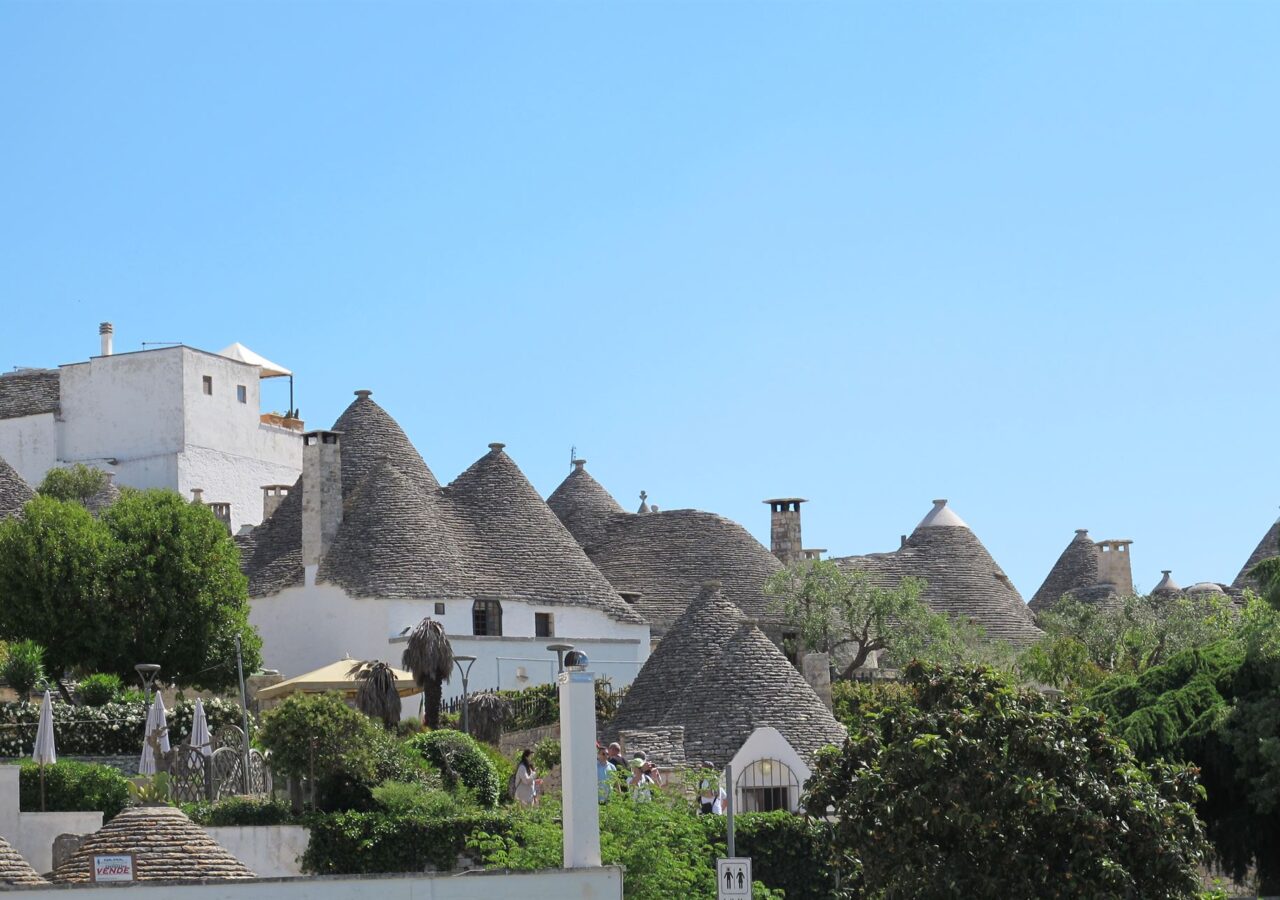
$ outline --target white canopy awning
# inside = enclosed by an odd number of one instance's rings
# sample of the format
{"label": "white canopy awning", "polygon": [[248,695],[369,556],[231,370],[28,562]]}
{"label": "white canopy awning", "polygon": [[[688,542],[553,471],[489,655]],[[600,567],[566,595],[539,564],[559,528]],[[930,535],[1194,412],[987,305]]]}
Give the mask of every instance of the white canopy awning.
{"label": "white canopy awning", "polygon": [[237,341],[220,351],[219,355],[245,363],[258,366],[260,370],[260,378],[266,378],[290,376],[294,374],[288,369],[278,365],[253,351]]}

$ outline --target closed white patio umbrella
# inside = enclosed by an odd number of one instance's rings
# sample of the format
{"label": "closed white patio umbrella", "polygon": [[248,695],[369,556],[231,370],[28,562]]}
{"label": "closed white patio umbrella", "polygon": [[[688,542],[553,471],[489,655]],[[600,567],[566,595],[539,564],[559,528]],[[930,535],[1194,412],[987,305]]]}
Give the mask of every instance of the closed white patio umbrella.
{"label": "closed white patio umbrella", "polygon": [[154,701],[148,713],[144,733],[144,739],[142,751],[139,763],[139,775],[152,775],[156,773],[155,757],[149,740],[153,734],[160,733],[159,745],[162,752],[168,753],[170,749],[170,743],[167,731],[167,712],[158,690],[154,696]]}
{"label": "closed white patio umbrella", "polygon": [[206,715],[201,698],[197,698],[195,702],[191,733],[189,739],[189,744],[200,751],[206,757],[212,756],[211,738],[207,723]]}
{"label": "closed white patio umbrella", "polygon": [[54,731],[52,719],[52,707],[51,692],[46,688],[42,702],[39,722],[33,749],[32,759],[40,765],[41,811],[45,811],[45,776],[44,767],[57,762]]}

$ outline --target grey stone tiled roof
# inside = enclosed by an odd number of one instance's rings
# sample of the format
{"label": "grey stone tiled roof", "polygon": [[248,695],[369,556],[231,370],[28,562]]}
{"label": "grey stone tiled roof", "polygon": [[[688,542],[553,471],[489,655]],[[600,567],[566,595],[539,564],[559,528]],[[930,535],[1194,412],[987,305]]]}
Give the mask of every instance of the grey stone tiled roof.
{"label": "grey stone tiled roof", "polygon": [[53,883],[86,883],[91,881],[92,859],[95,854],[133,853],[135,857],[135,879],[141,881],[182,881],[247,879],[255,877],[253,872],[215,841],[180,810],[173,807],[144,806],[126,809],[86,839],[75,853],[52,873]]}
{"label": "grey stone tiled roof", "polygon": [[547,501],[616,590],[641,594],[633,607],[649,621],[655,638],[667,632],[700,591],[707,578],[722,578],[724,595],[751,619],[771,626],[781,622],[762,592],[765,581],[782,567],[780,562],[738,523],[710,512],[689,509],[626,513],[580,465],[572,472]]}
{"label": "grey stone tiled roof", "polygon": [[622,513],[623,509],[616,501],[585,469],[585,460],[575,460],[571,473],[547,499],[547,504],[583,547],[589,547],[601,538],[605,527],[611,517]]}
{"label": "grey stone tiled roof", "polygon": [[1035,625],[1031,614],[1019,593],[970,528],[963,525],[931,525],[923,524],[915,529],[901,548],[892,552],[840,558],[835,560],[840,566],[864,570],[878,584],[891,588],[904,576],[922,577],[927,583],[923,596],[933,610],[976,620],[989,638],[1003,640],[1017,646],[1025,646],[1036,641],[1042,633]]}
{"label": "grey stone tiled roof", "polygon": [[1241,593],[1247,588],[1256,590],[1257,586],[1254,579],[1247,575],[1251,569],[1264,559],[1280,555],[1280,518],[1268,530],[1250,556],[1230,586],[1232,593]]}
{"label": "grey stone tiled roof", "polygon": [[1098,583],[1099,570],[1097,548],[1085,529],[1079,529],[1054,565],[1044,582],[1031,600],[1029,606],[1034,612],[1053,607],[1064,595],[1071,594],[1078,597],[1091,591]]}
{"label": "grey stone tiled roof", "polygon": [[[410,599],[482,597],[597,608],[619,622],[642,624],[645,620],[625,603],[547,506],[499,444],[443,489],[391,417],[362,391],[334,425],[340,433],[344,499],[342,523],[317,572],[318,581],[337,583],[353,596]],[[272,517],[238,541],[252,596],[263,596],[302,582],[301,535],[302,482],[300,478]]]}
{"label": "grey stone tiled roof", "polygon": [[108,480],[103,488],[85,500],[84,504],[87,509],[96,515],[100,513],[116,502],[119,498],[121,493],[120,488],[115,485],[113,481]]}
{"label": "grey stone tiled roof", "polygon": [[47,883],[4,838],[0,836],[0,885],[38,885]]}
{"label": "grey stone tiled roof", "polygon": [[19,514],[22,508],[34,495],[32,490],[21,477],[4,459],[0,456],[0,519]]}
{"label": "grey stone tiled roof", "polygon": [[691,764],[726,765],[756,728],[770,726],[777,729],[800,754],[810,759],[819,748],[845,739],[844,729],[777,647],[721,592],[718,582],[707,584],[658,645],[634,681],[610,725],[610,736],[638,732],[660,736],[664,729],[684,728],[684,747],[652,750],[673,759],[682,755]]}
{"label": "grey stone tiled roof", "polygon": [[26,369],[0,376],[0,420],[44,413],[55,413],[59,410],[60,392],[60,374],[58,369]]}

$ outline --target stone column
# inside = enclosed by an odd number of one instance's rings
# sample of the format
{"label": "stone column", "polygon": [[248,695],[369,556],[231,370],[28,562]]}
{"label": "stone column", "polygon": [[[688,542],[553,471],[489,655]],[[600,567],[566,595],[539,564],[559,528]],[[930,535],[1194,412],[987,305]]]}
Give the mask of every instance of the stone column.
{"label": "stone column", "polygon": [[591,672],[568,670],[557,675],[560,709],[562,778],[563,782],[563,864],[565,868],[599,867],[601,863],[596,755],[596,732],[594,676]]}

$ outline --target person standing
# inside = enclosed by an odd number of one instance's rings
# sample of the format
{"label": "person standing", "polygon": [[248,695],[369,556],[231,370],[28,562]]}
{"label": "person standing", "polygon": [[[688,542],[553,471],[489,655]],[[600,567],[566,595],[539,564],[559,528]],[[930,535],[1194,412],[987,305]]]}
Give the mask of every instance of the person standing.
{"label": "person standing", "polygon": [[531,760],[531,750],[524,748],[517,766],[515,782],[515,797],[518,802],[527,807],[536,805],[538,801],[538,790],[541,781],[538,777]]}
{"label": "person standing", "polygon": [[598,747],[597,757],[598,803],[603,804],[607,803],[611,796],[613,787],[613,783],[616,778],[616,768],[609,762],[608,751],[604,748]]}

